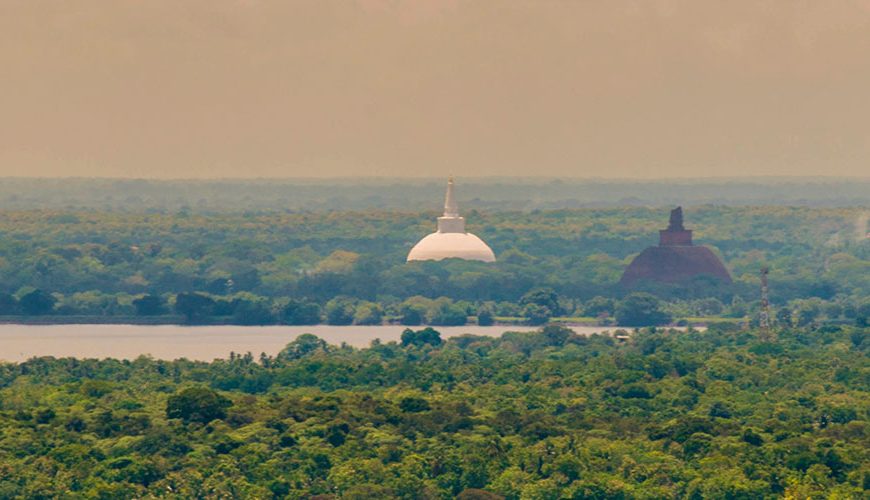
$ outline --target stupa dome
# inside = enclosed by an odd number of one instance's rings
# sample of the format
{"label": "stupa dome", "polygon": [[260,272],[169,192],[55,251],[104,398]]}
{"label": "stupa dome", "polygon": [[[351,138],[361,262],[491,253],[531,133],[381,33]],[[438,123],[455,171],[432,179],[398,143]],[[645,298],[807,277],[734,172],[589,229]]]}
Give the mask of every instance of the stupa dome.
{"label": "stupa dome", "polygon": [[676,283],[685,282],[700,276],[707,276],[725,283],[732,283],[730,274],[716,255],[708,248],[701,246],[694,246],[692,242],[692,231],[684,228],[681,206],[671,212],[669,228],[660,231],[660,246],[646,248],[632,261],[623,274],[620,284],[624,286],[631,286],[642,281],[652,281],[668,283]]}
{"label": "stupa dome", "polygon": [[434,260],[440,260],[448,258],[456,258],[489,262],[495,262],[494,252],[476,235],[469,233],[445,233],[435,232],[425,237],[414,246],[407,257],[407,261]]}
{"label": "stupa dome", "polygon": [[407,261],[441,260],[451,258],[489,262],[495,262],[495,255],[488,245],[475,235],[465,231],[465,219],[458,214],[458,208],[454,195],[454,183],[452,178],[449,178],[443,216],[438,218],[437,231],[426,236],[415,245],[408,254]]}

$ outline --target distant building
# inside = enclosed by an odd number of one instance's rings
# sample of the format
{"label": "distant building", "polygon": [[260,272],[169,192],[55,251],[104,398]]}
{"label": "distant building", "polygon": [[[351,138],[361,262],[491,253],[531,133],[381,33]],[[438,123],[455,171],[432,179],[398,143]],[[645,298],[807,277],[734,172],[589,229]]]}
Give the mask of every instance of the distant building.
{"label": "distant building", "polygon": [[707,247],[692,245],[692,231],[684,228],[682,209],[679,207],[671,211],[668,229],[660,230],[660,242],[658,246],[647,248],[636,257],[626,269],[619,284],[628,287],[642,281],[651,281],[669,283],[685,282],[699,276],[708,276],[726,283],[732,283],[730,274],[716,255]]}
{"label": "distant building", "polygon": [[441,260],[451,258],[488,262],[496,261],[493,251],[479,237],[465,231],[465,219],[459,215],[454,193],[454,182],[451,176],[448,183],[443,216],[437,219],[437,232],[429,234],[417,243],[408,254],[407,261]]}

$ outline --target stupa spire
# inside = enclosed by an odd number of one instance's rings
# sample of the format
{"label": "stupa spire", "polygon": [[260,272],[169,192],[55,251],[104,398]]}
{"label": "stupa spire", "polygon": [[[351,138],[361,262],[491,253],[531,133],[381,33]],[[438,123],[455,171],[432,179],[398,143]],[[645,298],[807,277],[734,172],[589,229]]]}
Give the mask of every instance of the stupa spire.
{"label": "stupa spire", "polygon": [[454,180],[452,176],[450,176],[448,182],[446,193],[443,217],[459,217],[458,208],[454,193]]}
{"label": "stupa spire", "polygon": [[683,223],[683,216],[682,209],[679,205],[678,207],[670,212],[669,225],[668,230],[675,231],[681,231],[685,230]]}
{"label": "stupa spire", "polygon": [[692,246],[692,231],[684,228],[683,221],[683,214],[681,206],[670,211],[669,225],[667,229],[660,231],[660,246]]}
{"label": "stupa spire", "polygon": [[452,176],[449,179],[446,193],[443,216],[438,218],[438,232],[443,233],[465,233],[465,220],[459,214],[458,207],[454,192],[454,180]]}

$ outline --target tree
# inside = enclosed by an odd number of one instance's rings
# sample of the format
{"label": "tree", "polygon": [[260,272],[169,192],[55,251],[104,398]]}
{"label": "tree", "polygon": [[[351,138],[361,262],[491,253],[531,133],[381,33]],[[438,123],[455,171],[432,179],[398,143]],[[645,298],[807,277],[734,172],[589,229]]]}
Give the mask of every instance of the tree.
{"label": "tree", "polygon": [[520,305],[527,306],[530,304],[535,304],[545,308],[549,311],[551,315],[558,315],[563,312],[559,303],[559,295],[551,288],[536,288],[526,293],[520,298]]}
{"label": "tree", "polygon": [[732,413],[727,404],[720,401],[715,401],[711,406],[708,413],[712,417],[725,418],[727,419],[732,417]]}
{"label": "tree", "polygon": [[574,331],[566,327],[559,325],[547,325],[541,329],[541,334],[547,339],[547,343],[552,346],[564,346],[566,342],[574,333]]}
{"label": "tree", "polygon": [[356,310],[355,308],[353,323],[359,325],[380,325],[384,321],[382,320],[383,312],[380,305],[371,302],[363,301],[357,305]]}
{"label": "tree", "polygon": [[329,346],[325,341],[312,334],[307,333],[299,336],[285,347],[277,356],[277,360],[288,361],[302,358],[316,352],[328,352]]}
{"label": "tree", "polygon": [[618,304],[616,312],[616,321],[621,326],[650,326],[666,324],[671,321],[671,317],[661,309],[661,301],[653,295],[645,292],[637,292],[629,295]]}
{"label": "tree", "polygon": [[331,325],[349,325],[353,322],[355,310],[354,300],[348,297],[339,296],[332,299],[326,304],[325,311],[327,323]]}
{"label": "tree", "polygon": [[284,307],[281,312],[281,316],[284,323],[291,325],[310,325],[319,324],[321,320],[321,311],[320,307],[317,303],[300,300],[291,299]]}
{"label": "tree", "polygon": [[162,299],[159,295],[148,294],[133,300],[132,303],[136,310],[136,314],[140,316],[151,316],[163,314],[165,311],[164,303]]}
{"label": "tree", "polygon": [[400,324],[408,326],[413,326],[420,325],[424,322],[427,311],[432,306],[432,301],[423,297],[416,296],[408,299],[403,302],[400,307]]}
{"label": "tree", "polygon": [[412,345],[416,346],[429,345],[437,346],[443,343],[439,332],[429,327],[420,330],[416,331],[410,329],[406,329],[402,332],[401,339],[402,346],[407,346]]}
{"label": "tree", "polygon": [[25,315],[35,316],[48,314],[52,312],[57,301],[54,296],[40,289],[36,289],[21,297],[19,304],[22,311]]}
{"label": "tree", "polygon": [[484,304],[478,308],[477,315],[477,324],[480,326],[490,326],[494,324],[494,312],[492,307],[488,304]]}
{"label": "tree", "polygon": [[416,413],[430,410],[430,405],[426,399],[417,397],[406,397],[400,400],[399,405],[400,410],[406,413]]}
{"label": "tree", "polygon": [[721,314],[725,307],[721,301],[713,297],[698,300],[696,304],[698,314],[703,316],[716,315]]}
{"label": "tree", "polygon": [[350,429],[349,425],[345,423],[339,423],[341,424],[330,425],[326,432],[326,441],[335,447],[342,446],[345,442]]}
{"label": "tree", "polygon": [[813,323],[821,313],[820,299],[808,299],[806,300],[795,301],[797,305],[795,313],[796,318],[795,319],[797,326],[807,326]]}
{"label": "tree", "polygon": [[523,310],[523,315],[525,316],[527,324],[532,325],[541,325],[549,322],[551,316],[551,312],[547,307],[533,303],[528,303]]}
{"label": "tree", "polygon": [[727,311],[726,315],[733,318],[741,318],[747,315],[747,307],[745,302],[739,295],[735,295],[732,300],[731,304]]}
{"label": "tree", "polygon": [[119,306],[116,295],[107,294],[97,291],[89,291],[87,292],[79,292],[65,296],[56,309],[58,313],[67,314],[102,315],[112,315],[119,312]]}
{"label": "tree", "polygon": [[601,296],[596,296],[589,300],[585,305],[583,311],[584,315],[589,317],[612,316],[614,309],[614,302],[612,299]]}
{"label": "tree", "polygon": [[445,297],[441,297],[435,301],[427,313],[427,323],[432,325],[449,326],[457,326],[466,324],[467,320],[467,311],[457,304],[454,304],[452,300]]}
{"label": "tree", "polygon": [[169,397],[167,402],[166,411],[167,418],[179,418],[187,423],[192,422],[207,423],[216,419],[226,418],[226,409],[233,405],[230,400],[210,389],[202,387],[191,387],[183,390]]}
{"label": "tree", "polygon": [[746,428],[742,436],[743,441],[748,443],[753,446],[761,446],[764,442],[763,437],[755,432],[750,428]]}
{"label": "tree", "polygon": [[269,324],[274,322],[274,316],[272,312],[270,301],[262,297],[256,297],[249,299],[239,299],[234,307],[233,318],[236,323],[244,325],[262,325]]}
{"label": "tree", "polygon": [[178,314],[184,315],[188,322],[204,319],[213,313],[215,302],[211,297],[198,293],[180,293],[176,295],[175,310]]}

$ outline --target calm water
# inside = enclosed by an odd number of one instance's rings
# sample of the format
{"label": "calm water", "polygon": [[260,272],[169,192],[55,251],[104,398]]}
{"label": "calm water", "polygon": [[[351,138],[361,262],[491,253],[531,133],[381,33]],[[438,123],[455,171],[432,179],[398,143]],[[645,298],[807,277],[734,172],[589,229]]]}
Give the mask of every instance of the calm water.
{"label": "calm water", "polygon": [[[332,344],[346,343],[356,347],[367,347],[376,338],[384,342],[399,341],[403,326],[273,326],[259,327],[237,326],[204,326],[190,327],[171,325],[17,325],[2,324],[0,328],[0,360],[18,362],[37,356],[132,359],[144,354],[167,360],[182,358],[210,361],[216,358],[227,358],[230,352],[242,353],[251,352],[256,356],[263,352],[272,355],[276,354],[288,343],[303,333],[312,333]],[[511,326],[464,326],[460,327],[435,327],[446,338],[468,333],[476,335],[498,336],[507,331],[532,331],[533,327]],[[605,331],[614,327],[571,327],[576,333],[589,334]]]}

